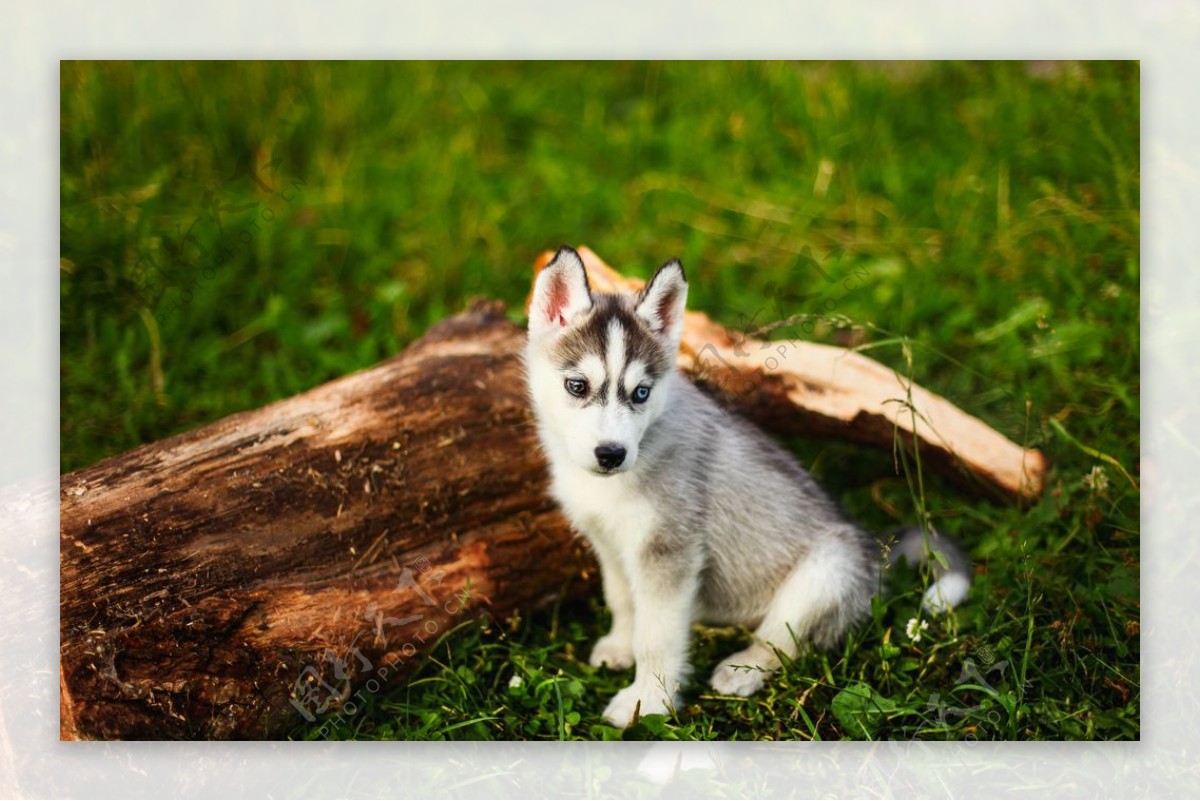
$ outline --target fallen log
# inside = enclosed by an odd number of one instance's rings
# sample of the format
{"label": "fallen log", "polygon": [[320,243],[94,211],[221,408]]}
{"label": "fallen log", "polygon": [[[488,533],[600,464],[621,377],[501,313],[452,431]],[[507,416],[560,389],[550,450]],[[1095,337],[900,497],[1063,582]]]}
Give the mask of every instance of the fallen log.
{"label": "fallen log", "polygon": [[144,446],[61,477],[61,736],[65,738],[227,738],[276,736],[303,718],[355,707],[352,690],[381,688],[413,665],[418,654],[464,612],[485,607],[500,616],[585,588],[589,559],[544,491],[544,468],[534,441],[518,355],[525,332],[505,319],[500,304],[486,303],[436,326],[404,353],[379,365],[261,409],[231,416],[189,433]]}
{"label": "fallen log", "polygon": [[[356,715],[363,692],[375,693],[412,669],[428,645],[460,616],[485,609],[500,617],[592,589],[591,560],[545,493],[545,471],[527,406],[520,357],[525,330],[507,320],[499,303],[482,301],[469,312],[441,322],[404,352],[372,368],[282,401],[113,457],[61,478],[60,730],[62,738],[266,738],[324,714]],[[754,390],[728,394],[726,402],[776,430],[839,436],[892,448],[895,421],[877,412],[896,391],[895,376],[876,364],[875,382],[845,383],[846,363],[833,374],[772,373],[732,352],[733,335],[701,316],[690,315],[679,364],[721,389],[753,376]],[[940,399],[913,387],[913,400],[941,402],[937,419],[990,435],[978,441],[960,437],[952,451],[917,426],[915,441],[936,467],[965,465],[1002,487],[1008,461],[969,450],[1005,439]],[[595,289],[630,285],[585,249]],[[708,343],[726,360],[709,365],[700,358]],[[1042,473],[1028,470],[1017,489],[1027,493]],[[855,397],[854,392],[883,392],[882,397]],[[1045,467],[1035,451],[1021,456]],[[869,412],[841,413],[842,405]]]}

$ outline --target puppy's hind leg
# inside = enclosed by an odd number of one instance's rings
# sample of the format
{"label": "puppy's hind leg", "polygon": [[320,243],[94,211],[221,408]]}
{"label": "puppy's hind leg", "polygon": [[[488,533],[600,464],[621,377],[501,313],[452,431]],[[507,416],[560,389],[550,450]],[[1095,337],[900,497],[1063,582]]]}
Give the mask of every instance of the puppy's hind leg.
{"label": "puppy's hind leg", "polygon": [[719,694],[748,696],[760,689],[768,675],[781,665],[775,649],[793,659],[802,647],[811,644],[823,649],[834,646],[849,625],[869,610],[870,598],[875,588],[869,561],[854,543],[856,538],[821,543],[798,563],[775,593],[749,647],[728,657],[719,664],[710,678],[710,684]]}

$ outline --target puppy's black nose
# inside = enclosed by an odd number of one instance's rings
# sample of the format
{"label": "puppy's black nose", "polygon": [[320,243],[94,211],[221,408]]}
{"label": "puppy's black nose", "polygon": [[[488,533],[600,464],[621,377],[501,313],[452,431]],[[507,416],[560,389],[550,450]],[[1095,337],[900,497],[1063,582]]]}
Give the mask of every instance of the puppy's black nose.
{"label": "puppy's black nose", "polygon": [[595,455],[600,468],[607,470],[614,469],[622,464],[626,455],[626,449],[620,445],[612,444],[603,444],[595,448]]}

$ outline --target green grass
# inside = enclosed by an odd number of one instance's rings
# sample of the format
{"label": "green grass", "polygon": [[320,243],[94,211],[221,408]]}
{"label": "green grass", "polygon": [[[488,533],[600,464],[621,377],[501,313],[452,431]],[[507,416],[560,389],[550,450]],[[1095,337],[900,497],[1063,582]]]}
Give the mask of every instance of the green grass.
{"label": "green grass", "polygon": [[[63,471],[307,388],[389,356],[476,295],[500,297],[519,310],[536,253],[564,242],[588,244],[615,266],[641,275],[673,255],[688,266],[691,305],[734,327],[754,328],[806,314],[773,334],[858,346],[1017,440],[1042,449],[1054,464],[1045,496],[1026,508],[969,498],[910,463],[898,476],[892,455],[841,443],[796,440],[793,449],[857,518],[878,530],[914,520],[920,510],[970,548],[978,570],[970,601],[911,641],[905,627],[919,612],[920,577],[898,573],[892,593],[836,653],[805,656],[789,664],[752,699],[713,698],[699,679],[688,687],[677,717],[646,720],[622,736],[673,739],[1131,739],[1139,734],[1139,72],[1136,64],[1096,62],[1035,76],[1020,63],[903,65],[753,63],[675,64],[63,64],[61,79],[61,458]],[[339,738],[620,738],[598,715],[628,675],[591,670],[585,656],[607,621],[595,599],[511,621],[467,621],[439,643],[418,675],[328,728]],[[744,640],[745,632],[703,629],[696,636],[697,680]],[[321,721],[293,735],[317,737]]]}

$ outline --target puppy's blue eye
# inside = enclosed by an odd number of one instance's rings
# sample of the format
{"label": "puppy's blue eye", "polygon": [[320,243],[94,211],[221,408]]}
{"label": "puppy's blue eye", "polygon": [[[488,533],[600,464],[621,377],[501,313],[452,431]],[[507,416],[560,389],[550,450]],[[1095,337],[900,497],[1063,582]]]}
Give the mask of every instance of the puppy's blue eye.
{"label": "puppy's blue eye", "polygon": [[634,403],[639,404],[646,402],[650,395],[650,387],[643,385],[639,385],[632,393],[631,398]]}
{"label": "puppy's blue eye", "polygon": [[587,391],[588,385],[585,380],[574,378],[570,378],[565,381],[565,388],[570,394],[576,397],[583,397]]}

